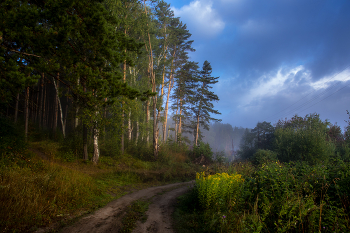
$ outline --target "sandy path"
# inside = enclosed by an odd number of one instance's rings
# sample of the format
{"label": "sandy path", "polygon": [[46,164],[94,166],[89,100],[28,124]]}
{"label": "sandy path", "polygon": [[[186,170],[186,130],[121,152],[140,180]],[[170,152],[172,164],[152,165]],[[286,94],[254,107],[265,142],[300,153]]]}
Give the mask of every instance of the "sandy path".
{"label": "sandy path", "polygon": [[141,199],[151,199],[152,203],[150,204],[147,213],[148,217],[146,223],[137,222],[136,230],[132,231],[136,233],[153,232],[158,232],[163,233],[172,232],[171,215],[174,209],[173,205],[176,201],[176,197],[186,192],[189,188],[193,186],[194,182],[192,180],[191,182],[179,183],[149,188],[126,195],[116,200],[111,202],[104,207],[96,211],[92,214],[82,218],[73,225],[62,229],[61,233],[93,233],[118,232],[121,225],[121,219],[127,206],[128,206],[134,201]]}

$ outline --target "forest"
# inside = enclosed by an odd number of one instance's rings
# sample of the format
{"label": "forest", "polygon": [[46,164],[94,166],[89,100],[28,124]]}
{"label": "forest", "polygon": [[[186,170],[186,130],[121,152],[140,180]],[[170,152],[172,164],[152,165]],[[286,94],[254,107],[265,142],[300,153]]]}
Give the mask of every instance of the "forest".
{"label": "forest", "polygon": [[0,3],[0,155],[0,232],[31,232],[54,223],[60,228],[70,221],[71,216],[78,217],[82,214],[88,213],[133,190],[158,185],[193,179],[200,166],[192,163],[193,159],[203,154],[199,148],[204,147],[202,132],[209,129],[209,124],[220,121],[212,116],[220,114],[213,106],[220,98],[211,90],[219,78],[212,76],[212,68],[209,61],[199,64],[190,60],[189,52],[195,52],[192,46],[191,34],[180,18],[174,16],[169,4],[164,1],[112,0],[17,1],[5,0]]}
{"label": "forest", "polygon": [[[186,132],[193,136],[194,145],[198,145],[198,139],[202,137],[200,126],[208,131],[208,122],[219,121],[211,116],[221,113],[214,109],[214,102],[219,100],[216,94],[211,91],[212,85],[218,82],[218,77],[211,77],[212,67],[206,60],[200,69],[197,63],[189,60],[188,52],[193,52],[191,34],[179,18],[174,17],[170,5],[163,1],[69,1],[63,2],[23,1],[6,1],[1,4],[1,12],[5,17],[0,25],[1,55],[1,114],[14,121],[23,120],[25,139],[36,136],[34,130],[46,131],[48,137],[55,139],[63,139],[79,135],[81,139],[71,151],[87,160],[91,151],[93,163],[98,163],[100,152],[99,146],[101,139],[114,145],[114,152],[123,154],[127,145],[152,144],[154,160],[158,157],[159,146],[167,142],[169,130],[173,130],[176,143],[180,144],[187,139],[182,139],[182,134]],[[173,126],[167,123],[169,116],[173,118]]]}

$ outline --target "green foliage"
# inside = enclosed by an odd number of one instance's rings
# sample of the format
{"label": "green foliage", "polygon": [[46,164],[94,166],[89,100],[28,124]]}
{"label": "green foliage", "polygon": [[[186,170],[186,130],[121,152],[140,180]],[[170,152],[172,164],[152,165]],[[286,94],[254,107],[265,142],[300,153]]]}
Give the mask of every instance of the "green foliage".
{"label": "green foliage", "polygon": [[307,161],[313,165],[319,161],[326,161],[330,156],[334,155],[335,150],[335,146],[331,141],[327,140],[327,135],[323,127],[311,127],[307,126],[300,128],[278,128],[275,133],[276,137],[276,150],[278,154],[278,159],[283,162],[294,161],[300,160],[303,161]]}
{"label": "green foliage", "polygon": [[261,165],[265,163],[268,163],[272,161],[277,161],[277,153],[269,150],[265,150],[259,149],[253,156],[252,160],[253,164],[257,165]]}
{"label": "green foliage", "polygon": [[230,205],[231,203],[235,203],[238,197],[239,190],[240,184],[245,180],[238,174],[233,174],[229,175],[226,173],[218,173],[214,175],[206,175],[205,172],[197,173],[196,180],[196,187],[198,190],[198,196],[200,204],[206,209],[213,209],[222,210],[226,205]]}
{"label": "green foliage", "polygon": [[210,159],[212,159],[213,155],[213,153],[209,144],[210,143],[205,143],[201,141],[199,141],[198,144],[198,146],[194,146],[193,151],[193,155],[194,153],[195,158],[202,156],[202,155]]}
{"label": "green foliage", "polygon": [[0,129],[1,127],[0,134],[0,143],[1,141],[0,148],[0,152],[4,153],[6,151],[11,148],[12,149],[14,149],[19,150],[24,149],[25,145],[24,140],[24,135],[23,130],[22,130],[9,119],[6,118],[1,115],[0,116]]}
{"label": "green foliage", "polygon": [[214,154],[215,162],[220,164],[223,163],[227,162],[227,158],[224,151],[218,151],[220,152],[215,152]]}
{"label": "green foliage", "polygon": [[[194,232],[315,232],[322,231],[329,232],[347,232],[350,226],[348,203],[350,195],[348,182],[350,182],[350,164],[333,156],[330,162],[311,165],[307,162],[298,161],[290,163],[268,162],[255,167],[255,172],[246,173],[244,180],[239,189],[235,189],[237,198],[232,202],[227,202],[221,206],[220,203],[225,195],[217,195],[209,190],[223,190],[227,188],[220,185],[219,174],[204,180],[208,185],[206,193],[215,196],[215,201],[209,205],[202,201],[203,195],[198,190],[190,196],[185,197],[198,204],[185,212],[181,212],[183,216],[177,218],[190,228]],[[234,172],[241,168],[243,164],[234,164],[230,171]],[[198,196],[195,201],[193,196]],[[211,182],[207,181],[217,178]]]}
{"label": "green foliage", "polygon": [[246,129],[242,137],[240,144],[240,149],[238,153],[239,158],[244,160],[251,159],[256,152],[256,151],[260,149],[267,150],[273,150],[274,142],[275,138],[274,136],[275,128],[270,124],[272,123],[268,122],[264,121],[265,122],[258,122],[255,128],[249,131],[249,129]]}
{"label": "green foliage", "polygon": [[[83,152],[83,144],[82,129],[80,126],[79,128],[70,133],[61,141],[60,146],[61,155],[66,155],[74,160],[73,158],[82,158]],[[67,159],[70,161],[73,161],[69,159]]]}

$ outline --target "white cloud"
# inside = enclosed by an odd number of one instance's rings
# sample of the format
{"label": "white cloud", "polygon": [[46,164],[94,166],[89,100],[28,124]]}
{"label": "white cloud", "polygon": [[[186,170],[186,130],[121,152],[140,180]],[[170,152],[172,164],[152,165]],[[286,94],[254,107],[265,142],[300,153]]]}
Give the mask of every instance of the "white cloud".
{"label": "white cloud", "polygon": [[225,28],[225,24],[215,9],[213,9],[213,4],[211,1],[201,0],[192,1],[189,5],[184,6],[179,9],[175,8],[172,8],[176,17],[181,17],[181,20],[189,26],[190,32],[197,36],[213,37],[221,33],[224,28]]}
{"label": "white cloud", "polygon": [[331,76],[327,76],[313,83],[311,83],[311,86],[316,90],[328,88],[331,84],[333,82],[338,81],[345,82],[350,80],[350,69],[346,69],[342,71],[342,72],[334,74]]}
{"label": "white cloud", "polygon": [[244,96],[241,107],[245,107],[254,101],[259,100],[266,97],[274,96],[281,92],[298,84],[299,80],[296,79],[296,76],[301,74],[301,78],[305,80],[310,80],[310,72],[306,71],[303,66],[297,66],[297,67],[287,70],[280,68],[277,73],[265,75],[261,76],[257,81],[256,85],[251,88],[248,94]]}

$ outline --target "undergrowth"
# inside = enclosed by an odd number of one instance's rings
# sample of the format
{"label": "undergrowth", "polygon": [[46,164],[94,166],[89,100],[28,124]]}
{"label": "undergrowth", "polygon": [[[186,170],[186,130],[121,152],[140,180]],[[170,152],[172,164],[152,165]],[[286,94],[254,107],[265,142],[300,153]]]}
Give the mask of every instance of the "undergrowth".
{"label": "undergrowth", "polygon": [[[267,162],[255,167],[250,164],[236,163],[229,167],[218,166],[210,171],[220,172],[215,175],[202,173],[197,175],[196,186],[193,191],[180,198],[177,209],[174,215],[177,228],[177,232],[287,232],[349,232],[350,226],[349,198],[350,192],[349,184],[350,180],[350,164],[334,157],[330,162],[311,165],[305,162],[280,163],[275,161]],[[231,177],[236,177],[238,172],[242,172],[243,182],[237,180],[236,185],[230,188]],[[223,172],[233,174],[231,176]]]}

